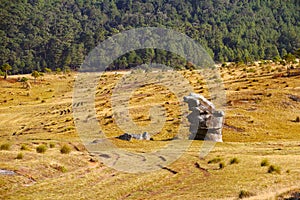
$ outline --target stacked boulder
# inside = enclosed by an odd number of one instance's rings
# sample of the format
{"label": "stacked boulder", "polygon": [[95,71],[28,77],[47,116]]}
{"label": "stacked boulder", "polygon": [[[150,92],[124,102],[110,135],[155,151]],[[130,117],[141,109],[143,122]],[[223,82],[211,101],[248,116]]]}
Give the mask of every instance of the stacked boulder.
{"label": "stacked boulder", "polygon": [[191,93],[189,96],[184,96],[184,102],[188,103],[189,110],[192,111],[188,116],[188,120],[191,124],[190,125],[190,133],[191,131],[190,139],[199,140],[206,140],[218,142],[222,142],[222,131],[224,116],[224,112],[216,110],[214,104],[209,101],[200,94]]}

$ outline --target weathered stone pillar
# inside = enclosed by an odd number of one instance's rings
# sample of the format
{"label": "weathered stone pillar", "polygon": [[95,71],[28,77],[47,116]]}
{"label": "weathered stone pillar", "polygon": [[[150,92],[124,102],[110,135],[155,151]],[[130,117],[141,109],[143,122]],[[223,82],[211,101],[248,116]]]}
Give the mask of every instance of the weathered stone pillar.
{"label": "weathered stone pillar", "polygon": [[214,105],[200,94],[191,93],[189,96],[184,96],[184,102],[188,103],[189,110],[192,111],[187,117],[190,123],[190,133],[191,131],[190,139],[199,140],[208,140],[218,142],[222,142],[222,131],[224,115],[224,111],[217,111]]}

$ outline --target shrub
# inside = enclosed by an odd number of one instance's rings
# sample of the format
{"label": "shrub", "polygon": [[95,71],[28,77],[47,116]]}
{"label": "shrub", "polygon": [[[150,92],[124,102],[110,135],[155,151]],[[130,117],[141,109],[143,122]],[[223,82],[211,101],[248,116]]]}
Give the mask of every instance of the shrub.
{"label": "shrub", "polygon": [[44,145],[40,145],[36,148],[36,152],[41,153],[45,153],[47,149],[48,148]]}
{"label": "shrub", "polygon": [[57,170],[58,170],[64,173],[68,171],[67,170],[64,166],[59,166]]}
{"label": "shrub", "polygon": [[261,162],[261,166],[263,167],[264,166],[269,166],[269,161],[267,159],[263,159]]}
{"label": "shrub", "polygon": [[28,80],[28,78],[24,77],[23,76],[20,80],[20,82],[27,82]]}
{"label": "shrub", "polygon": [[23,153],[18,153],[16,159],[23,159]]}
{"label": "shrub", "polygon": [[56,73],[60,73],[61,72],[61,68],[56,68]]}
{"label": "shrub", "polygon": [[244,190],[241,190],[239,194],[239,197],[240,199],[247,198],[253,195],[253,194],[248,191]]}
{"label": "shrub", "polygon": [[60,150],[61,153],[64,154],[69,154],[71,152],[71,148],[67,145],[63,145]]}
{"label": "shrub", "polygon": [[221,162],[220,164],[219,162],[219,168],[221,169],[225,168],[225,163]]}
{"label": "shrub", "polygon": [[64,173],[68,171],[67,170],[64,166],[57,166],[55,169],[59,171]]}
{"label": "shrub", "polygon": [[44,71],[46,73],[51,73],[53,71],[49,68],[45,68]]}
{"label": "shrub", "polygon": [[22,144],[20,148],[20,150],[29,150],[28,146],[26,144]]}
{"label": "shrub", "polygon": [[271,165],[270,164],[268,171],[268,173],[275,173],[280,174],[281,172],[281,168],[279,166]]}
{"label": "shrub", "polygon": [[210,160],[209,159],[208,164],[215,163],[219,163],[221,160],[221,158],[214,158]]}
{"label": "shrub", "polygon": [[49,147],[50,145],[50,148],[54,148],[55,146],[55,144],[54,143],[50,143]]}
{"label": "shrub", "polygon": [[59,171],[64,173],[67,172],[67,169],[63,166],[56,164],[52,164],[51,167]]}
{"label": "shrub", "polygon": [[235,157],[236,158],[232,158],[230,161],[230,164],[238,164],[240,162],[239,159]]}
{"label": "shrub", "polygon": [[11,145],[7,143],[4,143],[6,144],[2,144],[0,147],[0,150],[9,150]]}

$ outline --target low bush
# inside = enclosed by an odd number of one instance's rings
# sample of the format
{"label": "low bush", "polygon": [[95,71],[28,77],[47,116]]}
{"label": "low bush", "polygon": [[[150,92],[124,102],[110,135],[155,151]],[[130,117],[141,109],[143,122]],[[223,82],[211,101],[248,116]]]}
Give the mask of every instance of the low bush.
{"label": "low bush", "polygon": [[18,153],[16,157],[16,159],[23,159],[23,153]]}
{"label": "low bush", "polygon": [[263,167],[264,166],[269,166],[269,161],[267,159],[263,159],[261,162],[261,166]]}
{"label": "low bush", "polygon": [[58,166],[56,169],[59,171],[63,172],[63,173],[67,172],[67,169],[63,166]]}
{"label": "low bush", "polygon": [[4,143],[6,144],[2,144],[0,147],[0,150],[9,150],[11,145],[7,143]]}
{"label": "low bush", "polygon": [[64,154],[69,154],[71,152],[71,148],[67,145],[63,145],[60,150],[61,153]]}
{"label": "low bush", "polygon": [[48,148],[44,145],[40,145],[36,148],[36,152],[39,153],[45,153],[47,149]]}
{"label": "low bush", "polygon": [[22,144],[20,148],[20,150],[29,150],[29,148],[26,144]]}
{"label": "low bush", "polygon": [[240,162],[239,159],[235,157],[236,158],[232,158],[230,161],[230,164],[238,164]]}
{"label": "low bush", "polygon": [[275,173],[280,174],[281,172],[281,168],[279,166],[271,165],[270,165],[268,169],[268,173]]}

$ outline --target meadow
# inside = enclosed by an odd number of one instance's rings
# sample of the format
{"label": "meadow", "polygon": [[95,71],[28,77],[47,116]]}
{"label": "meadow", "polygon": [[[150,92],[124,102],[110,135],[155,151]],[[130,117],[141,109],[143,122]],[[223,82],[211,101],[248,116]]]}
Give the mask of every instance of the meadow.
{"label": "meadow", "polygon": [[[13,175],[0,174],[0,199],[236,199],[240,198],[257,199],[283,199],[300,193],[300,139],[300,102],[292,97],[300,97],[300,82],[299,75],[287,77],[286,67],[277,63],[267,62],[262,64],[243,65],[231,64],[218,68],[226,93],[225,119],[223,131],[223,143],[218,143],[206,157],[200,159],[198,154],[204,141],[193,141],[190,146],[180,158],[168,166],[153,172],[131,174],[113,169],[105,165],[100,158],[88,152],[83,144],[77,132],[74,118],[72,97],[74,84],[77,75],[74,71],[70,73],[46,74],[35,81],[28,75],[9,76],[7,80],[0,79],[0,169],[12,171]],[[166,114],[166,120],[160,132],[154,135],[151,141],[132,140],[128,142],[114,138],[123,133],[114,120],[110,98],[116,85],[124,77],[125,72],[105,72],[100,79],[95,94],[97,119],[102,130],[114,145],[129,152],[150,152],[165,146],[176,136],[180,122],[189,113],[181,113],[179,108],[180,104],[172,92],[159,84],[168,81],[168,71],[153,83],[144,85],[133,92],[129,102],[129,112],[132,119],[138,126],[148,126],[152,119],[149,110],[153,105],[159,104]],[[177,72],[187,80],[195,92],[203,95],[209,99],[209,94],[203,78],[197,70],[186,70]],[[24,89],[22,83],[17,81],[22,76],[29,78],[32,89]],[[144,72],[139,71],[136,77],[144,76]],[[295,65],[295,71],[300,70],[299,65]],[[184,124],[185,129],[190,124]]]}

